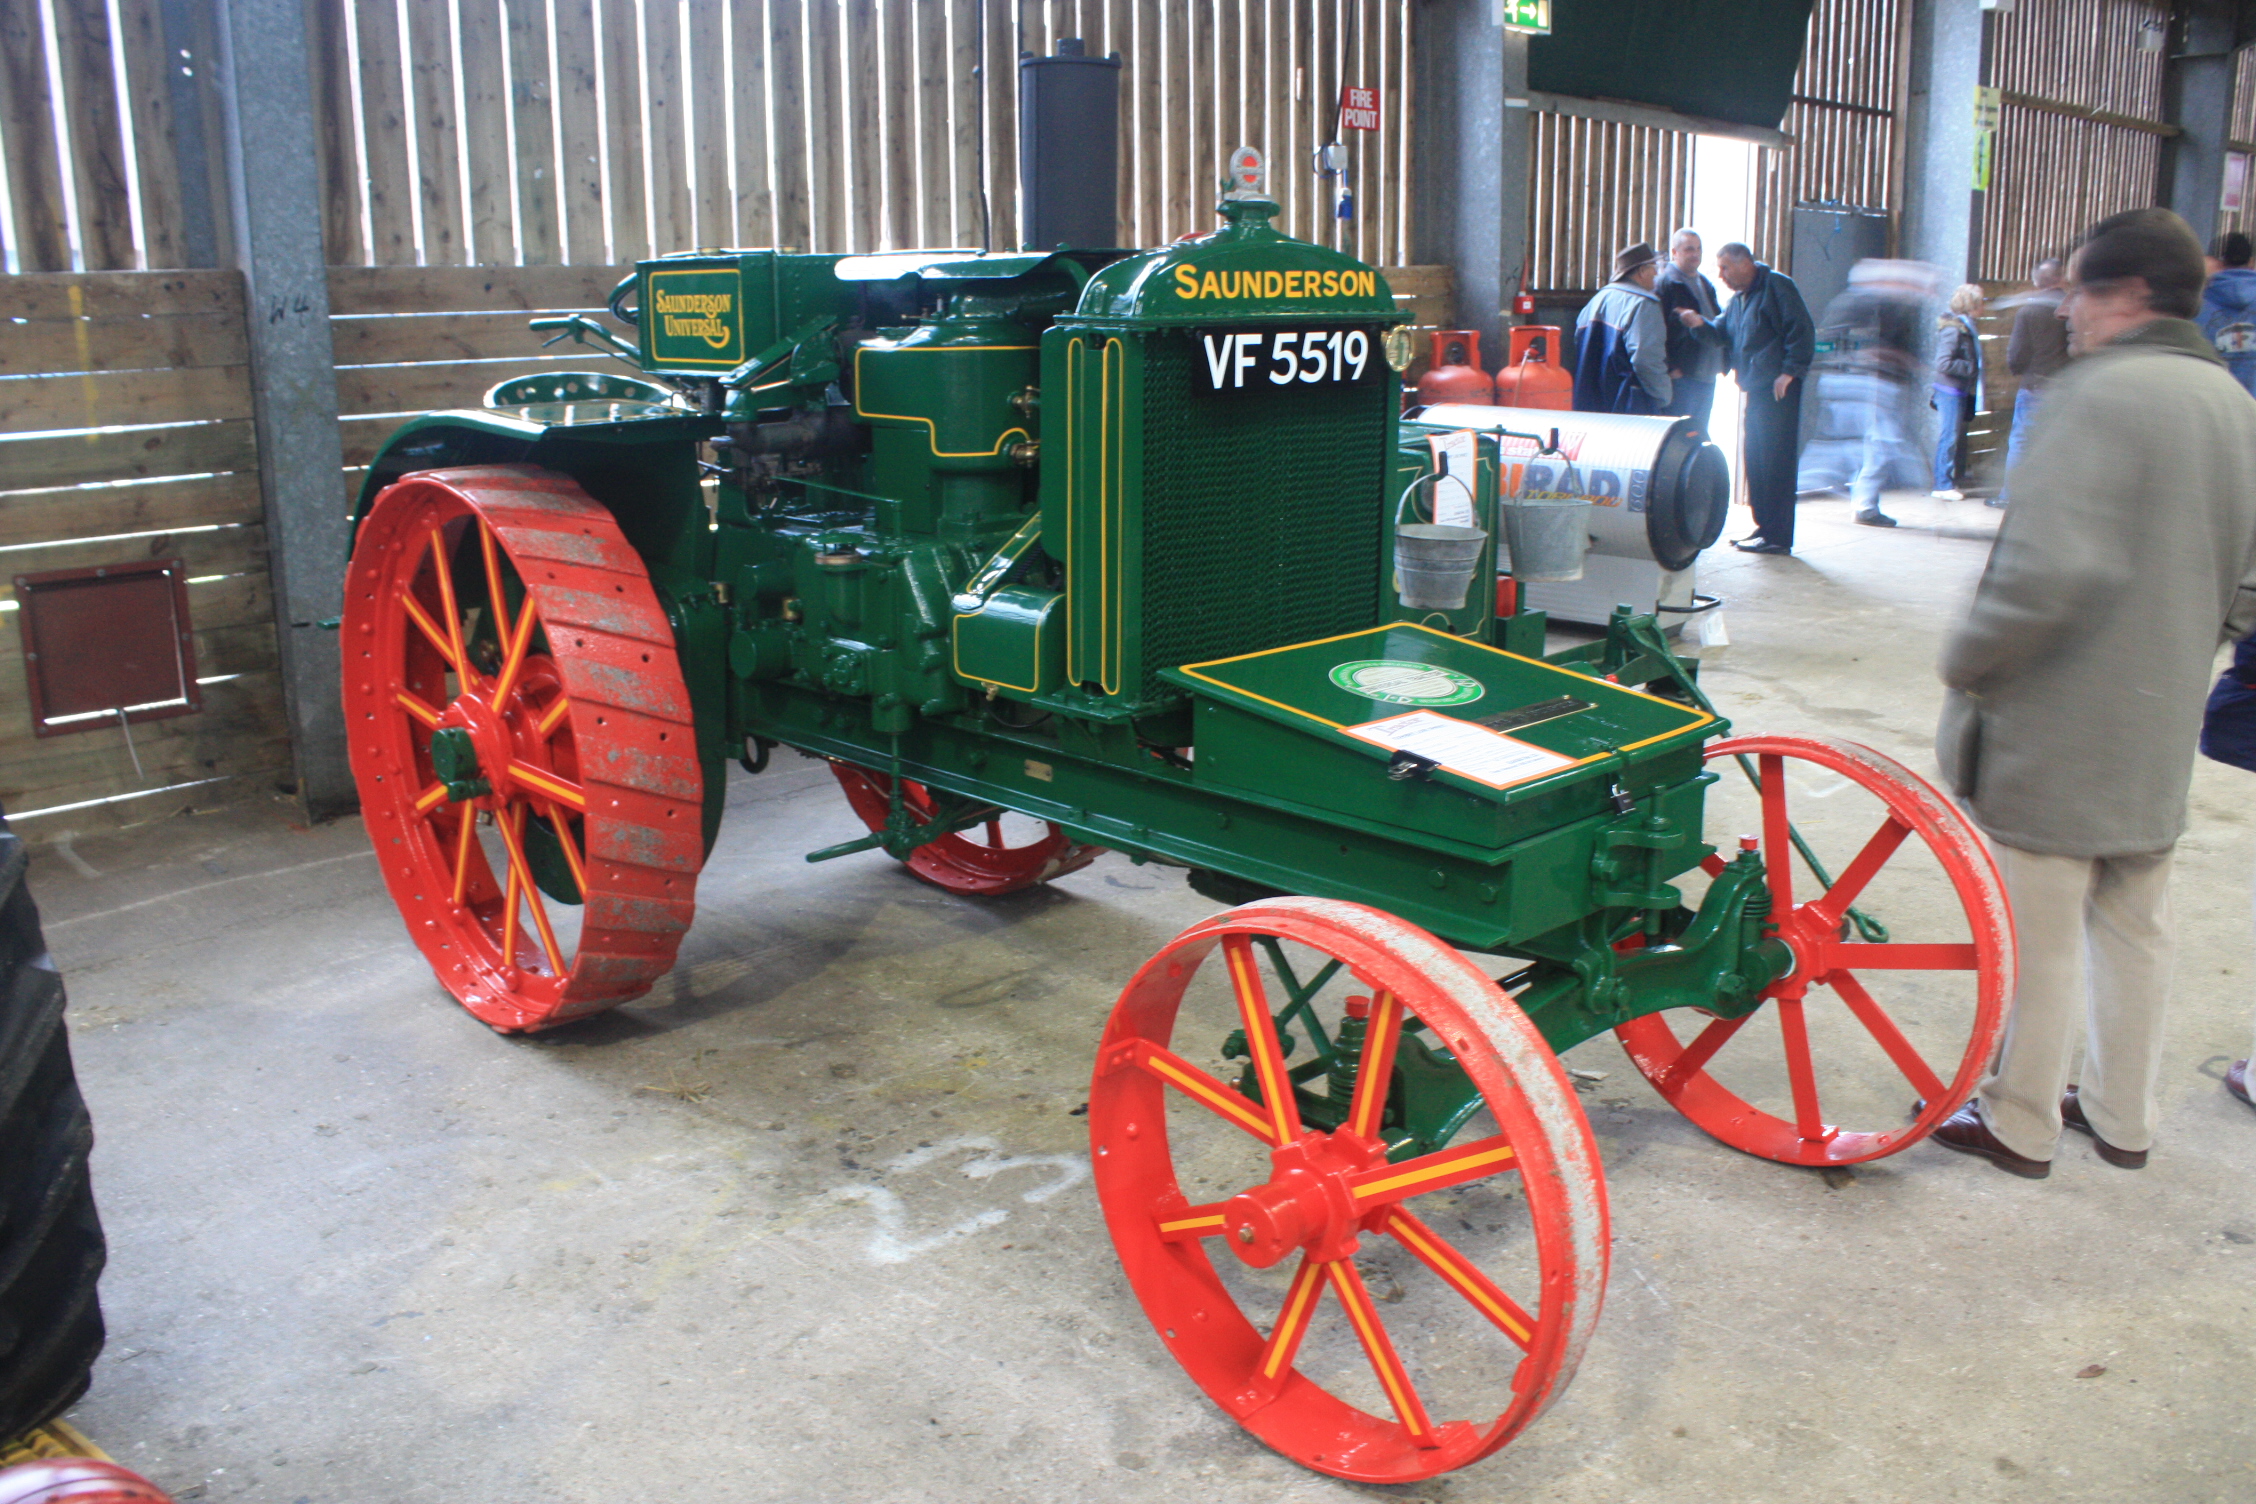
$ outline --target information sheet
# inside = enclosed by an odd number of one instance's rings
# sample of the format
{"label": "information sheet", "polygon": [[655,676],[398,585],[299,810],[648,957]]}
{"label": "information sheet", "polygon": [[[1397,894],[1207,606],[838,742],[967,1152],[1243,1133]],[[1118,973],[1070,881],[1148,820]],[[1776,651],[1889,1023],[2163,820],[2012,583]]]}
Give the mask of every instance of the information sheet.
{"label": "information sheet", "polygon": [[1448,771],[1498,789],[1538,778],[1575,765],[1576,760],[1467,721],[1427,711],[1417,711],[1342,729],[1349,735],[1391,750],[1404,750],[1432,760]]}

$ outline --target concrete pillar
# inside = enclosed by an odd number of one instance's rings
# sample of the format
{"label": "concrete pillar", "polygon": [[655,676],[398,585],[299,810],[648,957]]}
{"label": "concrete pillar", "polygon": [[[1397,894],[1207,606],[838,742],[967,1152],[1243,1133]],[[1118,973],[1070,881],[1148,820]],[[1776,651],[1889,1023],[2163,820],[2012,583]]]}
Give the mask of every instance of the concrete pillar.
{"label": "concrete pillar", "polygon": [[1527,253],[1530,121],[1527,82],[1528,36],[1504,29],[1497,0],[1431,0],[1412,9],[1418,107],[1414,144],[1414,262],[1452,265],[1456,273],[1456,324],[1479,332],[1491,366],[1501,361],[1511,299],[1519,287]]}
{"label": "concrete pillar", "polygon": [[2215,0],[2199,0],[2179,16],[2163,75],[2163,120],[2180,128],[2181,134],[2163,141],[2157,198],[2185,218],[2206,247],[2217,233],[2236,71],[2232,5]]}
{"label": "concrete pillar", "polygon": [[1913,0],[1908,63],[1904,187],[1900,240],[1902,255],[1940,266],[1952,284],[1972,279],[1979,257],[1982,195],[1973,188],[1976,152],[1975,106],[1986,63],[1988,27],[1978,0]]}
{"label": "concrete pillar", "polygon": [[311,819],[348,812],[354,804],[340,696],[338,636],[320,624],[339,615],[349,531],[343,492],[341,439],[327,296],[320,173],[303,0],[216,0],[224,99],[223,141],[236,261],[245,276],[255,421],[285,697],[301,802]]}

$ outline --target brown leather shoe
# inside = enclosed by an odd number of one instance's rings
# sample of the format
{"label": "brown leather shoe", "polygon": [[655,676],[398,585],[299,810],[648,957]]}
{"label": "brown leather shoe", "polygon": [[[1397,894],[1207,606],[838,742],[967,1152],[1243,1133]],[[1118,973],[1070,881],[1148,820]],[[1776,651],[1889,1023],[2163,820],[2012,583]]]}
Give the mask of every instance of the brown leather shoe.
{"label": "brown leather shoe", "polygon": [[2149,1151],[2127,1151],[2109,1144],[2097,1134],[2083,1113],[2079,1098],[2079,1087],[2072,1085],[2066,1089],[2061,1102],[2061,1114],[2065,1125],[2091,1137],[2096,1153],[2108,1163],[2127,1169],[2140,1169],[2146,1167]]}
{"label": "brown leather shoe", "polygon": [[2224,1075],[2224,1083],[2231,1094],[2245,1104],[2256,1107],[2256,1099],[2252,1099],[2249,1082],[2250,1059],[2235,1061]]}
{"label": "brown leather shoe", "polygon": [[1931,1136],[1937,1142],[1956,1151],[1986,1158],[2003,1170],[2025,1178],[2042,1179],[2050,1175],[2051,1161],[2022,1157],[2002,1143],[1984,1123],[1975,1104],[1968,1102],[1934,1129]]}

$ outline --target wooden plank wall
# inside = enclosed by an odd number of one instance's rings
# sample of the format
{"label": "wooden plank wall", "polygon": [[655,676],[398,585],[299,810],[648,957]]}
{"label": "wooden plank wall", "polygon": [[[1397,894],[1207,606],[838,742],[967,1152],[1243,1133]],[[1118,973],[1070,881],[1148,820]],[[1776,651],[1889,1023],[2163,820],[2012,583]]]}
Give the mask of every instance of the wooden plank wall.
{"label": "wooden plank wall", "polygon": [[[1121,242],[1151,246],[1209,226],[1226,153],[1243,142],[1266,149],[1287,230],[1383,264],[1403,261],[1408,239],[1408,0],[556,0],[359,0],[311,0],[325,73],[353,87],[325,87],[330,260],[337,265],[607,264],[672,249],[741,244],[855,252],[928,246],[1018,246],[1016,58],[1079,36],[1091,54],[1121,59]],[[1382,130],[1338,130],[1337,103],[1343,83],[1381,90]],[[1338,217],[1338,182],[1312,170],[1314,151],[1336,135],[1344,149],[1354,217]],[[460,112],[442,84],[449,68],[465,82]]]}
{"label": "wooden plank wall", "polygon": [[1624,246],[1642,239],[1664,250],[1671,232],[1691,220],[1694,136],[1686,132],[1536,111],[1533,119],[1528,275],[1531,291],[1563,299],[1584,299],[1611,279],[1613,256]]}
{"label": "wooden plank wall", "polygon": [[1897,154],[1900,144],[1898,53],[1909,10],[1897,0],[1816,0],[1783,129],[1793,140],[1792,146],[1761,152],[1757,170],[1757,201],[1751,246],[1761,258],[1791,274],[1791,209],[1800,203],[1892,210],[1898,201]]}
{"label": "wooden plank wall", "polygon": [[[51,273],[0,277],[0,319],[9,320],[0,355],[0,806],[42,834],[125,823],[278,790],[291,778],[251,416],[241,277],[234,271]],[[26,573],[168,557],[185,559],[202,711],[131,727],[110,727],[42,739],[33,732],[12,580]]]}
{"label": "wooden plank wall", "polygon": [[2143,24],[2167,19],[2167,7],[2157,0],[2028,0],[2012,12],[1995,14],[1992,82],[2004,92],[1992,187],[1984,197],[1980,276],[2001,281],[2024,280],[2036,260],[2066,252],[2082,229],[2111,213],[2156,202],[2163,134],[2161,93],[2164,53],[2136,45]]}
{"label": "wooden plank wall", "polygon": [[541,312],[600,309],[611,288],[632,267],[545,266],[488,268],[332,267],[329,282],[348,496],[357,495],[364,468],[389,433],[408,415],[441,408],[479,406],[483,392],[502,379],[547,370],[627,371],[618,361],[569,343],[544,351],[526,321]]}

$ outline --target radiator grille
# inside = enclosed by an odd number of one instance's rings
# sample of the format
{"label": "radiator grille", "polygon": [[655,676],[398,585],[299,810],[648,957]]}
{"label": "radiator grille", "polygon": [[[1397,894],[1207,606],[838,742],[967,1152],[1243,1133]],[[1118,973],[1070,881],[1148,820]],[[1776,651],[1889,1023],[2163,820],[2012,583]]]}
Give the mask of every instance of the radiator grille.
{"label": "radiator grille", "polygon": [[1391,384],[1385,371],[1357,386],[1257,390],[1220,397],[1205,391],[1194,336],[1172,331],[1144,336],[1142,464],[1142,684],[1122,689],[1145,698],[1164,692],[1157,670],[1358,630],[1377,622]]}

